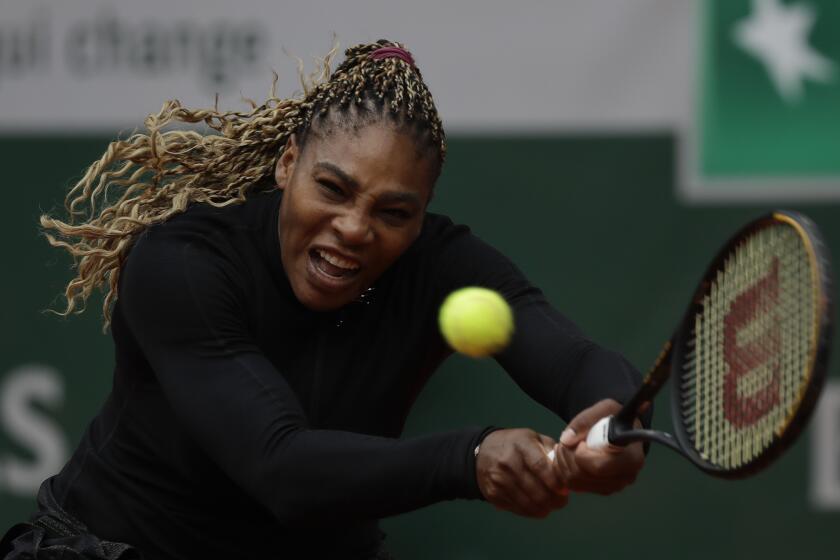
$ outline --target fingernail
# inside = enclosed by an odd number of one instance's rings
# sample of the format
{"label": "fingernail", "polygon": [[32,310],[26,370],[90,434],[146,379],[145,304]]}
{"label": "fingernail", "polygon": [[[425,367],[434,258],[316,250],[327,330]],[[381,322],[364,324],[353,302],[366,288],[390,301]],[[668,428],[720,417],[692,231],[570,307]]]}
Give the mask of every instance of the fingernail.
{"label": "fingernail", "polygon": [[574,430],[570,428],[566,428],[561,434],[560,439],[560,443],[567,445],[571,445],[573,442],[576,434]]}

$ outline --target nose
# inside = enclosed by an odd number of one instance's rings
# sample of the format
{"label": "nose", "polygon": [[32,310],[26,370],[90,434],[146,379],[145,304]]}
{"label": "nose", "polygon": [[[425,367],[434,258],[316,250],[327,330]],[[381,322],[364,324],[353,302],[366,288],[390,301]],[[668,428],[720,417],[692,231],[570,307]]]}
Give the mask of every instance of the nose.
{"label": "nose", "polygon": [[362,245],[371,241],[373,236],[370,220],[366,213],[362,209],[354,208],[340,214],[333,219],[333,227],[340,239],[345,243],[349,245]]}

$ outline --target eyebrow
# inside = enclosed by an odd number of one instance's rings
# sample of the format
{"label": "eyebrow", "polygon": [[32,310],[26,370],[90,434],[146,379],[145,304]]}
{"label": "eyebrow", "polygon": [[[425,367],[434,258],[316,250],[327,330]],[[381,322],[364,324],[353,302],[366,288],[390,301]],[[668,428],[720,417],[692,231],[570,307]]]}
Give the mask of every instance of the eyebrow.
{"label": "eyebrow", "polygon": [[[319,161],[313,165],[316,168],[328,171],[334,174],[344,183],[354,190],[359,190],[359,182],[338,166],[330,162],[324,161]],[[387,203],[394,202],[401,202],[421,206],[420,198],[416,193],[407,191],[389,191],[382,194],[381,199]]]}

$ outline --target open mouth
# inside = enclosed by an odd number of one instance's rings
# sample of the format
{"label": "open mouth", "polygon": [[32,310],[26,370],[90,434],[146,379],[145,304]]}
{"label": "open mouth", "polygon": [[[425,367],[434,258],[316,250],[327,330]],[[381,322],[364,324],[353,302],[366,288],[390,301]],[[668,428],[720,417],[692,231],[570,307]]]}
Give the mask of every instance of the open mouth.
{"label": "open mouth", "polygon": [[345,258],[332,252],[320,248],[318,249],[310,249],[309,254],[310,260],[315,270],[327,279],[339,281],[346,281],[356,276],[360,269],[359,263]]}

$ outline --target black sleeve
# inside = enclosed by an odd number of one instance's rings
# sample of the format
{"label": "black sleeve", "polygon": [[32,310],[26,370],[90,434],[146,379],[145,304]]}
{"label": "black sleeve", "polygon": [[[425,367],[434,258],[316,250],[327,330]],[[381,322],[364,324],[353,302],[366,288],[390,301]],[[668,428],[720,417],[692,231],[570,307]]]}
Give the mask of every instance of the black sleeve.
{"label": "black sleeve", "polygon": [[625,403],[641,383],[640,373],[618,353],[605,349],[586,337],[575,324],[550,305],[541,291],[530,284],[521,271],[506,257],[461,226],[455,226],[446,238],[439,262],[441,298],[461,286],[478,285],[499,291],[512,306],[515,320],[515,332],[510,345],[496,357],[497,361],[529,396],[568,421],[582,410],[602,399],[611,398]]}
{"label": "black sleeve", "polygon": [[301,406],[290,386],[254,343],[246,325],[244,307],[247,285],[240,270],[218,255],[217,251],[191,243],[164,242],[145,235],[132,250],[120,280],[120,308],[179,420],[214,462],[237,484],[286,523],[310,522],[338,518],[377,518],[410,510],[441,500],[479,497],[471,452],[484,432],[476,429],[405,439],[391,439],[346,432],[310,429]]}

